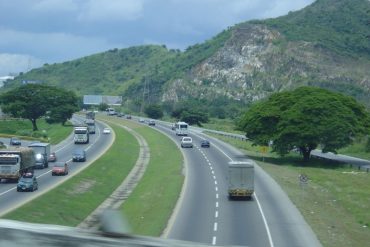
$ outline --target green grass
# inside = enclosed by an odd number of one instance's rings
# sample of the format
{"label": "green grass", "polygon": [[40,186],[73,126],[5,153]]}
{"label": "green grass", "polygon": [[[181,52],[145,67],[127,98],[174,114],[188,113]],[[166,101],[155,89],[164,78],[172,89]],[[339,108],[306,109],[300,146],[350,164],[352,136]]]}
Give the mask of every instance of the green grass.
{"label": "green grass", "polygon": [[[61,225],[76,226],[82,221],[110,195],[122,182],[134,165],[138,157],[139,147],[135,138],[125,130],[116,126],[112,126],[116,134],[116,139],[110,149],[101,157],[83,171],[62,184],[43,195],[2,217],[4,218],[39,223],[59,224]],[[80,164],[72,164],[77,166]]]}
{"label": "green grass", "polygon": [[22,139],[37,140],[48,142],[52,144],[56,144],[67,138],[68,135],[70,135],[73,129],[73,125],[68,122],[64,127],[60,124],[48,124],[44,119],[40,119],[37,121],[38,131],[33,131],[31,122],[28,120],[0,120],[0,135],[4,137],[17,136]]}
{"label": "green grass", "polygon": [[[263,154],[259,151],[259,147],[252,147],[250,143],[224,137],[217,136],[217,138],[229,143],[245,152],[249,157],[253,159],[276,180],[300,211],[319,239],[323,246],[330,247],[363,246],[367,246],[370,241],[370,215],[369,211],[370,199],[370,192],[369,173],[352,170],[348,167],[334,162],[312,159],[309,163],[302,162],[302,159],[296,153],[283,158],[277,156],[270,153]],[[297,177],[303,173],[309,177],[309,183],[305,186],[301,186]]]}
{"label": "green grass", "polygon": [[159,236],[165,228],[174,208],[180,193],[184,179],[182,172],[182,165],[183,161],[181,153],[173,142],[168,138],[162,134],[143,125],[139,125],[130,121],[114,119],[112,117],[112,121],[119,122],[124,122],[129,128],[133,129],[145,138],[150,148],[150,162],[144,175],[140,182],[128,199],[122,206],[121,210],[126,217],[131,227],[134,234],[154,236]]}

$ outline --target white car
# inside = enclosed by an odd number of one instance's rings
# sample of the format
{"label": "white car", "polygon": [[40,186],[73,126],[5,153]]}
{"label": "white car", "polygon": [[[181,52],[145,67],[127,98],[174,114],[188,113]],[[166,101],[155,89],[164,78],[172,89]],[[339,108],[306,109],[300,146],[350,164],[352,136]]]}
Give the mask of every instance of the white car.
{"label": "white car", "polygon": [[104,128],[103,130],[103,134],[110,134],[111,132],[110,128]]}
{"label": "white car", "polygon": [[183,137],[181,140],[181,147],[183,148],[187,147],[192,148],[193,146],[193,142],[191,137],[185,136],[187,137]]}

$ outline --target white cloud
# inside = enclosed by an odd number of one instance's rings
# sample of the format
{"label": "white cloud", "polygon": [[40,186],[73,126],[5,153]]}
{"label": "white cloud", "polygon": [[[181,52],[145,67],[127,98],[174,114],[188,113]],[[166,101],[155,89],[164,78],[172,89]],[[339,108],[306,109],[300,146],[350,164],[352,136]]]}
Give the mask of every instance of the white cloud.
{"label": "white cloud", "polygon": [[85,2],[82,8],[82,12],[79,16],[79,19],[83,21],[119,21],[136,20],[142,16],[143,4],[140,0],[124,0],[126,1],[118,0],[103,1],[99,0],[90,0]]}
{"label": "white cloud", "polygon": [[0,76],[5,76],[11,74],[9,73],[14,73],[16,74],[20,72],[25,72],[33,68],[40,67],[43,63],[38,59],[28,55],[18,54],[16,54],[0,53]]}

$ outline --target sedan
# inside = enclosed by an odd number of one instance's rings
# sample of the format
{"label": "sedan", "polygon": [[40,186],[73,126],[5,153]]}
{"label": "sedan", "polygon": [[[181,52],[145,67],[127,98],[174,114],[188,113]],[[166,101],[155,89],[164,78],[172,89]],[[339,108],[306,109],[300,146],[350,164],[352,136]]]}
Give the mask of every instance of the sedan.
{"label": "sedan", "polygon": [[190,137],[183,137],[181,140],[181,147],[183,148],[187,147],[192,148],[193,146],[192,138]]}
{"label": "sedan", "polygon": [[33,191],[38,189],[38,185],[36,177],[34,173],[25,173],[19,180],[17,186],[17,190],[18,192],[23,191],[29,191],[33,192]]}
{"label": "sedan", "polygon": [[48,161],[51,162],[56,162],[57,160],[57,158],[55,152],[54,152],[50,153],[50,154],[48,158]]}
{"label": "sedan", "polygon": [[20,146],[21,144],[21,143],[20,139],[13,137],[11,138],[10,139],[10,145],[13,146]]}
{"label": "sedan", "polygon": [[72,155],[72,161],[74,161],[81,162],[86,161],[86,152],[83,150],[78,149],[74,151]]}
{"label": "sedan", "polygon": [[54,167],[52,169],[52,176],[59,175],[67,175],[68,173],[68,164],[65,162],[61,162],[54,164]]}
{"label": "sedan", "polygon": [[210,142],[207,140],[202,140],[201,143],[201,147],[208,147],[209,149],[210,145]]}
{"label": "sedan", "polygon": [[112,131],[108,128],[104,128],[103,130],[103,134],[110,134],[111,132]]}

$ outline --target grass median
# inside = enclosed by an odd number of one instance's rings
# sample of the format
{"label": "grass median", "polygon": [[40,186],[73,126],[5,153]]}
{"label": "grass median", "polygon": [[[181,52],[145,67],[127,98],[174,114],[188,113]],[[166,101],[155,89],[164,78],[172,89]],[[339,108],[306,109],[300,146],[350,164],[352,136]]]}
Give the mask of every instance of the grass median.
{"label": "grass median", "polygon": [[133,233],[142,235],[155,236],[160,236],[162,232],[165,228],[179,197],[184,179],[182,172],[182,168],[183,159],[180,151],[175,144],[169,138],[155,130],[142,124],[138,124],[132,121],[123,120],[114,118],[108,118],[117,123],[123,123],[138,133],[146,140],[150,148],[150,162],[144,175],[140,182],[130,196],[121,207],[121,210],[126,217],[132,229]]}
{"label": "grass median", "polygon": [[[116,138],[113,144],[107,152],[87,168],[67,181],[41,196],[2,217],[3,218],[39,223],[57,224],[71,226],[76,226],[82,221],[110,195],[119,186],[135,164],[139,153],[139,145],[135,138],[129,133],[121,127],[113,126],[112,127],[116,134]],[[79,166],[78,162],[70,165]]]}
{"label": "grass median", "polygon": [[[370,199],[370,187],[369,178],[370,174],[356,170],[352,170],[347,166],[334,162],[324,160],[312,159],[309,163],[302,162],[302,158],[297,155],[292,155],[282,158],[275,154],[267,153],[261,153],[259,147],[252,146],[247,142],[214,135],[214,137],[229,143],[234,146],[244,151],[249,157],[253,159],[276,180],[300,211],[319,239],[323,246],[328,247],[367,246],[370,242],[370,215],[369,211]],[[299,174],[306,174],[309,179],[308,184],[301,184],[298,179]]]}

